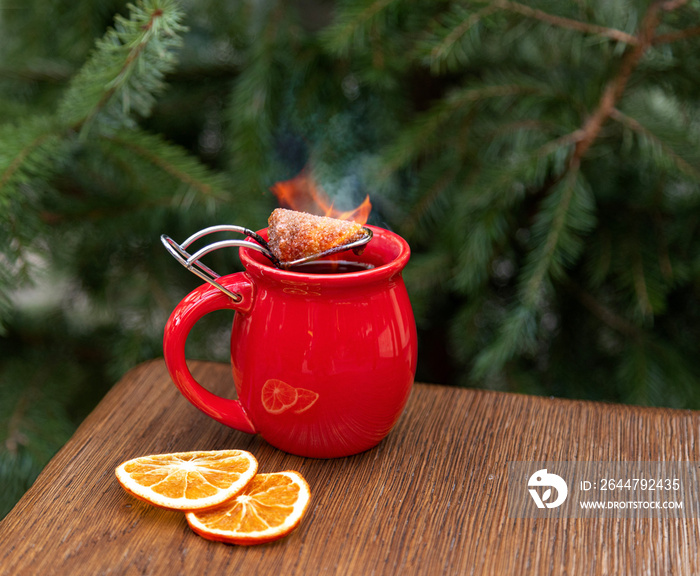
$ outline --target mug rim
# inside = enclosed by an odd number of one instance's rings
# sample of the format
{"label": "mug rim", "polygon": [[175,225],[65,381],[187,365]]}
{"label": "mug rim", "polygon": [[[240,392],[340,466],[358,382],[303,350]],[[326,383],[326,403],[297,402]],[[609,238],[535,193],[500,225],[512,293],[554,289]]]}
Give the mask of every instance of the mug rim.
{"label": "mug rim", "polygon": [[[393,247],[396,253],[392,259],[371,269],[333,274],[318,274],[287,270],[275,267],[266,256],[256,250],[243,248],[239,252],[241,261],[246,271],[257,277],[267,277],[276,279],[280,281],[304,281],[318,283],[320,282],[335,285],[364,283],[389,278],[402,271],[410,257],[410,248],[406,240],[396,233],[386,229],[371,225],[364,225],[372,230],[374,236],[366,246],[362,254],[377,254],[378,250],[377,244],[383,244],[383,248],[389,250]],[[267,241],[267,227],[256,232]],[[355,256],[350,252],[352,260],[362,261],[362,256]],[[250,238],[248,241],[255,242]]]}

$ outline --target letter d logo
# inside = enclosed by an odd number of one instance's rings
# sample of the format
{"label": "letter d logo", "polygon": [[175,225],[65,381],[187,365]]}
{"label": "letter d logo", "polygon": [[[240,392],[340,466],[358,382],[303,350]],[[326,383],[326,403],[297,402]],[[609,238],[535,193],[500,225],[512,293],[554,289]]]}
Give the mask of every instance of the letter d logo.
{"label": "letter d logo", "polygon": [[[564,479],[557,475],[548,473],[546,468],[534,473],[529,479],[528,484],[530,493],[538,508],[554,508],[560,506],[566,500],[568,493],[567,485]],[[555,488],[557,492],[557,498],[551,502],[547,502],[552,494],[551,488]],[[533,487],[548,487],[540,497],[537,491]]]}

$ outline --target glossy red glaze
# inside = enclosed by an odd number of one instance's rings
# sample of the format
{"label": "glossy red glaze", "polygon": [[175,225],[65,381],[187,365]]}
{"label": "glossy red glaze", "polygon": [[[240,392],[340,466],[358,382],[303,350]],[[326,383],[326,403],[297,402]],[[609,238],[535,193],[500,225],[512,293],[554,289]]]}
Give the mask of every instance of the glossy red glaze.
{"label": "glossy red glaze", "polygon": [[[214,419],[244,432],[259,432],[268,443],[287,452],[303,456],[325,458],[347,456],[375,447],[389,432],[401,414],[408,399],[415,374],[417,349],[414,316],[401,274],[411,254],[407,243],[399,235],[373,226],[374,237],[361,256],[343,252],[342,259],[370,263],[374,269],[342,274],[310,274],[278,270],[258,251],[241,249],[240,256],[246,271],[220,278],[221,284],[243,296],[239,304],[209,284],[196,289],[178,305],[167,324],[164,341],[165,358],[173,380],[188,400]],[[231,401],[209,393],[191,377],[184,356],[184,341],[195,322],[204,315],[222,307],[236,310],[232,327],[231,348],[233,376],[239,400]]]}

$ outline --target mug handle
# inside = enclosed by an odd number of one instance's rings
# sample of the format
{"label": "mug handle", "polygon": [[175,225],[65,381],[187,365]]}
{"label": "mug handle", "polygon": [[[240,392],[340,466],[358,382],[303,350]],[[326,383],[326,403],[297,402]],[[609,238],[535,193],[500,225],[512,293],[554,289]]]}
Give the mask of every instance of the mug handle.
{"label": "mug handle", "polygon": [[250,312],[254,301],[255,287],[252,281],[244,271],[218,278],[219,283],[239,298],[235,300],[211,284],[205,284],[196,289],[183,299],[174,310],[165,326],[163,346],[166,365],[172,379],[185,398],[201,411],[218,422],[240,431],[252,434],[256,433],[256,429],[240,401],[223,398],[210,392],[200,385],[190,373],[185,356],[185,343],[192,328],[203,316],[216,310],[231,309],[244,314]]}

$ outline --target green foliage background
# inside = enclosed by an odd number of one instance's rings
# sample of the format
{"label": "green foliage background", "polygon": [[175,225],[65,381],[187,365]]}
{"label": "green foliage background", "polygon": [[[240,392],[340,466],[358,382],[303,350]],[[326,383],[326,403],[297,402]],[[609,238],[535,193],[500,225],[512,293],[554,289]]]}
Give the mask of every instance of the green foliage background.
{"label": "green foliage background", "polygon": [[[697,409],[700,405],[700,99],[700,0],[412,1],[403,0],[289,1],[143,0],[132,6],[118,0],[3,0],[0,4],[0,487],[0,516],[7,512],[47,461],[115,381],[137,363],[160,355],[162,328],[172,307],[199,282],[173,261],[158,242],[161,232],[181,240],[210,224],[233,223],[261,229],[275,204],[269,186],[308,167],[341,208],[351,208],[369,193],[374,206],[370,222],[396,230],[409,240],[414,256],[405,274],[420,331],[419,380],[538,394]],[[200,325],[187,350],[191,356],[225,361],[228,317],[212,316]],[[213,254],[206,263],[220,272],[240,269],[234,253]]]}

